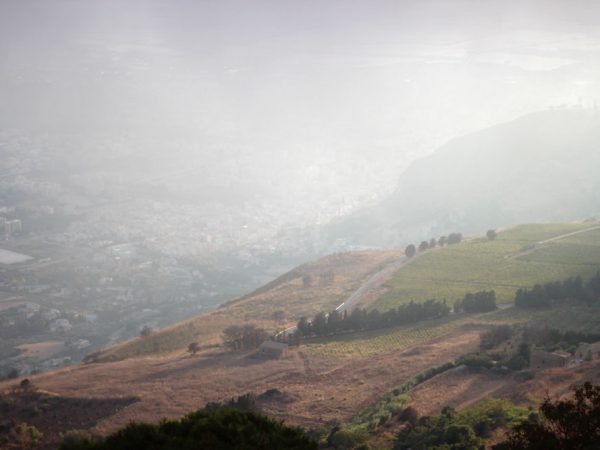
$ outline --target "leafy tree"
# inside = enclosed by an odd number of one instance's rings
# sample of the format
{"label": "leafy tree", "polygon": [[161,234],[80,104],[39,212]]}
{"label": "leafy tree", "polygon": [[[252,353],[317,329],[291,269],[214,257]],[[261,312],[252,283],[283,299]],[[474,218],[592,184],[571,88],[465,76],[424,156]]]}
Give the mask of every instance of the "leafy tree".
{"label": "leafy tree", "polygon": [[256,348],[269,337],[268,333],[263,329],[259,328],[252,324],[247,324],[242,326],[237,325],[233,325],[223,330],[223,340],[226,346],[227,346],[234,351],[246,350]]}
{"label": "leafy tree", "polygon": [[200,348],[199,344],[197,342],[193,342],[188,345],[188,349],[187,351],[193,355],[196,355]]}
{"label": "leafy tree", "polygon": [[489,240],[495,240],[497,236],[497,232],[493,229],[491,229],[487,231],[486,235]]}
{"label": "leafy tree", "polygon": [[515,426],[510,433],[507,441],[494,447],[498,450],[546,450],[550,449],[563,450],[590,450],[600,448],[600,386],[592,386],[589,382],[575,389],[574,399],[564,399],[553,402],[548,397],[541,405],[540,412],[544,419],[540,420],[523,422]]}
{"label": "leafy tree", "polygon": [[429,248],[435,248],[437,246],[437,242],[435,238],[431,238],[429,242]]}
{"label": "leafy tree", "polygon": [[450,245],[452,244],[456,244],[461,242],[463,237],[461,233],[451,233],[448,237],[446,242]]}
{"label": "leafy tree", "polygon": [[515,298],[515,306],[523,308],[539,308],[549,306],[561,302],[572,300],[584,301],[591,304],[600,301],[600,291],[598,291],[599,275],[597,275],[584,285],[581,276],[573,277],[567,279],[563,281],[558,281],[547,283],[543,285],[537,284],[532,289],[527,289],[521,288],[516,291]]}
{"label": "leafy tree", "polygon": [[476,313],[492,311],[497,309],[496,300],[496,295],[494,290],[489,291],[481,291],[474,293],[467,293],[463,298],[456,301],[454,307],[455,312],[459,312]]}
{"label": "leafy tree", "polygon": [[447,237],[445,236],[441,236],[438,240],[438,244],[441,246],[443,246],[447,244]]}
{"label": "leafy tree", "polygon": [[405,255],[410,258],[412,258],[416,253],[416,248],[414,244],[409,244],[405,249]]}
{"label": "leafy tree", "polygon": [[153,332],[153,328],[148,325],[144,325],[140,331],[140,336],[142,337],[146,337],[150,336]]}
{"label": "leafy tree", "polygon": [[411,425],[414,426],[417,424],[419,417],[418,411],[413,407],[409,406],[403,410],[399,417],[399,419],[405,422],[407,422]]}
{"label": "leafy tree", "polygon": [[422,303],[411,302],[401,305],[397,308],[382,312],[376,309],[369,311],[364,309],[356,308],[348,315],[346,311],[342,314],[335,310],[327,314],[320,312],[310,321],[304,317],[300,319],[297,325],[298,334],[304,336],[323,336],[332,335],[343,332],[365,330],[370,330],[412,323],[422,320],[443,317],[449,314],[449,308],[444,299],[443,301],[432,299]]}
{"label": "leafy tree", "polygon": [[480,450],[482,443],[471,428],[467,425],[458,423],[458,415],[451,407],[445,407],[439,416],[426,416],[421,418],[415,426],[408,426],[401,431],[397,436],[394,450],[432,450],[436,449],[443,450]]}
{"label": "leafy tree", "polygon": [[61,434],[61,442],[63,447],[65,447],[91,444],[92,440],[92,436],[88,431],[81,429],[73,429]]}
{"label": "leafy tree", "polygon": [[444,407],[438,416],[423,416],[413,424],[408,424],[397,436],[393,450],[484,450],[483,440],[492,436],[494,431],[524,417],[527,411],[525,408],[517,407],[504,400],[488,398],[478,406],[458,412],[449,407]]}
{"label": "leafy tree", "polygon": [[301,317],[297,325],[297,329],[300,334],[304,336],[309,335],[311,330],[311,325],[306,317]]}
{"label": "leafy tree", "polygon": [[25,449],[33,448],[43,437],[43,433],[42,433],[34,426],[23,422],[18,424],[11,430],[10,434],[13,441],[22,448]]}
{"label": "leafy tree", "polygon": [[422,252],[428,249],[429,247],[429,243],[426,241],[422,241],[419,246],[419,251]]}
{"label": "leafy tree", "polygon": [[480,340],[480,347],[484,349],[491,349],[506,341],[510,339],[512,335],[512,328],[508,325],[499,325],[501,326],[496,326],[485,332],[481,335]]}

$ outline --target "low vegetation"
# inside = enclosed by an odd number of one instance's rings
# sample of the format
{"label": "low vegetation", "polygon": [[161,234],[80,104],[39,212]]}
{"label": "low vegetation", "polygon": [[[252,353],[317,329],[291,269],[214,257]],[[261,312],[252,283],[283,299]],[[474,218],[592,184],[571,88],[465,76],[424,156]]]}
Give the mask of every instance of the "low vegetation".
{"label": "low vegetation", "polygon": [[515,306],[522,308],[540,308],[547,307],[562,302],[575,300],[590,303],[600,302],[600,272],[598,272],[585,285],[581,276],[571,277],[563,281],[550,282],[542,285],[537,283],[532,289],[524,288],[517,290],[515,297]]}
{"label": "low vegetation", "polygon": [[445,301],[436,300],[432,299],[422,303],[416,303],[412,302],[381,313],[376,309],[369,311],[365,309],[355,308],[349,316],[345,310],[341,315],[336,309],[328,313],[319,313],[310,321],[304,317],[298,322],[297,331],[303,336],[331,336],[337,334],[358,331],[372,330],[402,325],[410,324],[429,319],[435,319],[447,316],[450,310]]}
{"label": "low vegetation", "polygon": [[489,398],[476,407],[458,412],[449,407],[445,407],[439,415],[421,417],[415,424],[408,423],[406,427],[397,434],[394,450],[432,450],[436,449],[479,450],[483,448],[485,440],[491,437],[495,431],[519,422],[527,418],[528,412],[526,408],[518,407],[505,400]]}
{"label": "low vegetation", "polygon": [[73,442],[63,442],[59,450],[130,450],[134,449],[155,450],[207,449],[256,450],[317,450],[317,445],[302,429],[289,427],[279,422],[253,412],[227,408],[218,408],[210,410],[202,410],[188,415],[179,420],[163,421],[157,424],[141,423],[133,423],[103,439],[96,440],[84,439]]}
{"label": "low vegetation", "polygon": [[238,325],[233,325],[226,328],[223,332],[223,340],[225,345],[233,351],[247,350],[256,348],[269,337],[269,334],[263,329],[250,324],[240,326]]}
{"label": "low vegetation", "polygon": [[530,415],[529,420],[520,422],[513,427],[506,441],[494,446],[494,450],[544,450],[551,449],[578,450],[595,449],[600,448],[600,392],[600,386],[593,386],[590,382],[574,389],[574,398],[554,401],[546,398],[539,408],[539,414]]}
{"label": "low vegetation", "polygon": [[410,390],[416,386],[456,366],[454,362],[447,363],[434,367],[418,374],[409,380],[387,392],[382,399],[353,418],[350,422],[334,427],[327,437],[327,443],[334,448],[347,449],[355,448],[368,441],[377,430],[386,424],[394,417],[401,421],[415,423],[417,416],[416,410],[406,406],[410,400]]}
{"label": "low vegetation", "polygon": [[467,293],[463,298],[456,301],[454,305],[454,312],[479,313],[492,311],[497,309],[496,300],[496,294],[494,290],[489,291],[482,291],[474,293]]}

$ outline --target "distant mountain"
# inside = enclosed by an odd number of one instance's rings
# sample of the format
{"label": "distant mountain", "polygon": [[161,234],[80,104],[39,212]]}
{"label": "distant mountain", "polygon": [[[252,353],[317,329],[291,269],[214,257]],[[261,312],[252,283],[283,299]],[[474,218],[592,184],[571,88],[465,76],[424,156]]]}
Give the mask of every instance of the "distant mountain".
{"label": "distant mountain", "polygon": [[328,240],[341,239],[353,245],[388,246],[445,234],[453,231],[472,232],[519,223],[534,222],[555,222],[581,219],[600,214],[600,111],[577,110],[552,110],[530,114],[511,122],[452,140],[429,156],[413,163],[402,175],[394,193],[378,205],[358,212],[330,225],[326,232]]}

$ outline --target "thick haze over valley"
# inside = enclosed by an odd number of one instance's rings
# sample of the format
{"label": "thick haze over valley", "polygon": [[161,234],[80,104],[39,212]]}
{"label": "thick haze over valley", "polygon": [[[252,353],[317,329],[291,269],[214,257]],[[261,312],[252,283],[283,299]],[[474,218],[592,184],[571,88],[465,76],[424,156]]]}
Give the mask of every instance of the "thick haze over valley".
{"label": "thick haze over valley", "polygon": [[[456,231],[475,233],[525,222],[586,219],[600,213],[598,110],[600,99],[600,2],[581,0],[242,1],[142,0],[138,1],[2,0],[0,6],[0,213],[2,237],[0,244],[0,318],[3,358],[14,358],[16,345],[35,340],[61,341],[55,357],[20,364],[22,371],[43,370],[80,360],[86,352],[138,335],[144,327],[162,327],[242,295],[299,264],[330,253],[369,248],[388,248]],[[545,188],[549,176],[562,179],[549,190]],[[560,201],[570,206],[553,214]]]}

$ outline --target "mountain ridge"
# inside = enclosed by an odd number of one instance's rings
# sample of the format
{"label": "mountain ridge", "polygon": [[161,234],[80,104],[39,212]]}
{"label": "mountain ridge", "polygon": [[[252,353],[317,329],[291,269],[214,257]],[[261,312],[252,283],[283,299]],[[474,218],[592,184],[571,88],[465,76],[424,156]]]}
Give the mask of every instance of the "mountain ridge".
{"label": "mountain ridge", "polygon": [[483,229],[514,225],[520,223],[560,222],[584,219],[600,213],[600,180],[596,175],[600,159],[600,112],[596,110],[568,109],[535,112],[511,121],[453,139],[428,156],[415,161],[401,176],[396,190],[379,204],[333,222],[324,231],[330,240],[342,239],[350,245],[363,245],[381,247],[405,244],[413,240],[429,236],[435,237],[454,229],[469,233]]}

